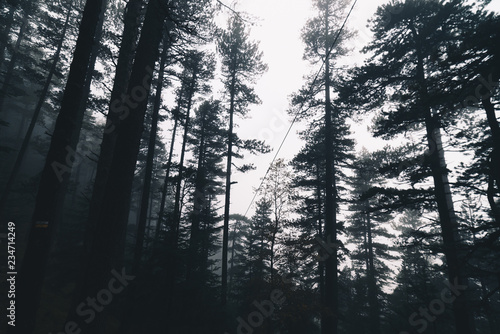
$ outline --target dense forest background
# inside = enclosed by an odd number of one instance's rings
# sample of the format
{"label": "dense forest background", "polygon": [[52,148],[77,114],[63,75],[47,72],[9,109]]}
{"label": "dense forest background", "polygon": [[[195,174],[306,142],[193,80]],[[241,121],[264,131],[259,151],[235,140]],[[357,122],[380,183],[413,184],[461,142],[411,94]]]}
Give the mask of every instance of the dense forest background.
{"label": "dense forest background", "polygon": [[[261,102],[255,88],[268,68],[258,43],[249,34],[255,19],[234,5],[216,0],[57,0],[7,0],[0,3],[0,217],[2,310],[7,310],[0,330],[20,334],[45,333],[358,333],[427,333],[500,334],[500,129],[496,113],[500,103],[500,16],[486,9],[491,1],[425,0],[393,0],[378,7],[368,24],[373,34],[365,43],[363,65],[347,65],[357,32],[347,24],[353,8],[363,4],[339,0],[311,0],[313,14],[302,28],[303,60],[311,70],[300,89],[290,93],[289,132],[296,123],[301,145],[292,159],[280,158],[280,149],[261,140],[237,135],[246,125],[251,107]],[[241,195],[230,188],[254,168],[254,155],[273,155],[271,163],[256,186],[248,212],[235,212],[233,205]],[[356,136],[350,125],[373,117],[369,132],[388,143],[381,150],[356,149]]]}

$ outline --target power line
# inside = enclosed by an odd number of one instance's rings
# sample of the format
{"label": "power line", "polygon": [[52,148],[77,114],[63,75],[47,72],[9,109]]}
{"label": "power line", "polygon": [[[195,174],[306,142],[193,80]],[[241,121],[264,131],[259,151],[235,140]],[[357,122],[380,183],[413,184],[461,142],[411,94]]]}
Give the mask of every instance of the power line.
{"label": "power line", "polygon": [[[245,212],[245,218],[248,212],[260,190],[269,172],[271,167],[278,155],[292,128],[294,124],[297,120],[300,113],[304,105],[306,99],[303,99],[288,129],[271,162],[254,195],[250,203]],[[340,36],[340,35],[358,0],[355,0],[352,5],[347,15],[334,40],[325,57],[310,86],[308,92],[307,90],[306,96],[310,95],[318,78],[321,73],[323,68]]]}

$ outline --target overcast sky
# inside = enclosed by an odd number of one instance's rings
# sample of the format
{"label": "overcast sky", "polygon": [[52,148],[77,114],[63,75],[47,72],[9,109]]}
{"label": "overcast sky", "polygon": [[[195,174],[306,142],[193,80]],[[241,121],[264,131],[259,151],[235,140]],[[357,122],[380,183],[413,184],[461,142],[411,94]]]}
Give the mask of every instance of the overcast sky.
{"label": "overcast sky", "polygon": [[[244,214],[251,202],[254,193],[274,156],[290,125],[290,118],[285,111],[289,108],[289,96],[300,88],[304,83],[303,76],[319,69],[310,67],[302,58],[304,47],[301,38],[301,31],[307,19],[314,15],[311,0],[241,0],[234,3],[236,10],[247,12],[255,22],[251,29],[251,39],[260,42],[260,49],[264,54],[264,60],[270,68],[257,82],[256,91],[263,103],[252,107],[248,119],[236,119],[236,124],[241,126],[235,130],[243,138],[254,138],[264,140],[274,150],[270,153],[256,157],[246,154],[245,162],[251,161],[257,166],[256,170],[243,174],[236,172],[231,179],[239,183],[232,185],[231,195],[231,213]],[[368,21],[373,15],[379,5],[388,2],[383,0],[359,0],[347,22],[347,28],[357,31],[357,36],[352,42],[353,53],[344,61],[353,65],[363,62],[359,50],[369,42],[371,34],[367,27]],[[366,129],[371,120],[366,120],[361,124],[354,124],[352,128],[359,149],[363,146],[371,151],[382,147],[386,143],[381,140],[372,138]],[[301,125],[296,123],[277,157],[290,160],[304,144],[297,138],[296,133]],[[500,12],[500,0],[493,0],[488,9]],[[253,214],[254,204],[248,214]],[[354,0],[349,2],[349,9]]]}

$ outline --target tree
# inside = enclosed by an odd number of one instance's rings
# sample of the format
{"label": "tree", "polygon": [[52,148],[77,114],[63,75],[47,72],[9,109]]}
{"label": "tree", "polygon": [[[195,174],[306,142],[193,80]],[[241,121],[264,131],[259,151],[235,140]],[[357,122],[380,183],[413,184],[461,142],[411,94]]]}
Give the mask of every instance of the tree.
{"label": "tree", "polygon": [[[102,206],[97,214],[95,221],[91,222],[89,244],[85,259],[85,270],[77,300],[85,299],[89,295],[94,295],[109,281],[112,269],[122,268],[123,237],[128,219],[132,186],[143,126],[154,66],[159,54],[159,47],[163,34],[164,21],[169,20],[175,24],[166,26],[197,32],[194,28],[197,24],[201,27],[209,21],[211,14],[210,1],[179,3],[173,1],[166,4],[158,0],[153,0],[148,3],[140,36],[124,101],[118,101],[115,111],[122,117],[119,125],[116,129],[116,141],[112,156],[106,184],[101,200],[107,206]],[[95,320],[91,323],[81,328],[83,332],[99,333],[102,329],[103,314],[98,314]],[[75,306],[68,319],[78,319]]]}
{"label": "tree", "polygon": [[[228,112],[229,116],[229,124],[227,142],[227,158],[224,214],[222,260],[222,273],[221,300],[223,307],[226,303],[227,299],[227,272],[230,201],[231,175],[233,152],[233,147],[237,142],[237,138],[233,131],[235,114],[246,114],[249,104],[254,104],[259,102],[259,100],[250,84],[255,83],[255,78],[267,70],[267,66],[262,61],[262,53],[258,49],[258,43],[249,41],[249,34],[246,30],[240,16],[234,15],[229,21],[227,30],[222,32],[218,40],[218,51],[222,58],[222,79],[224,86],[224,91],[229,100]],[[247,148],[259,151],[266,152],[261,143],[254,141],[252,146]]]}
{"label": "tree", "polygon": [[[18,313],[19,325],[15,329],[20,333],[31,333],[34,329],[35,316],[39,301],[52,236],[57,219],[54,214],[62,203],[64,196],[61,190],[68,177],[71,168],[73,156],[82,122],[83,116],[80,106],[84,92],[86,78],[95,37],[98,26],[103,24],[101,13],[105,8],[105,1],[89,2],[85,6],[80,27],[77,42],[60,109],[49,150],[42,173],[42,176],[37,194],[35,209],[33,215],[28,243],[18,280],[19,292],[18,300],[19,304]],[[37,277],[36,282],[32,281],[33,277]]]}
{"label": "tree", "polygon": [[283,159],[278,159],[270,166],[262,187],[263,195],[271,204],[273,219],[273,226],[269,227],[269,231],[271,242],[271,246],[270,250],[271,254],[270,263],[270,277],[272,283],[275,269],[276,247],[276,238],[278,233],[285,223],[291,210],[292,203],[292,199],[294,196],[293,189],[291,185],[292,177],[291,172],[287,169],[287,165]]}
{"label": "tree", "polygon": [[256,211],[249,221],[240,221],[239,229],[243,232],[240,238],[241,252],[236,253],[235,258],[231,259],[235,264],[233,275],[233,279],[238,282],[233,288],[238,300],[242,300],[250,302],[259,295],[264,295],[271,277],[271,269],[270,265],[271,255],[271,241],[269,237],[269,232],[272,228],[273,224],[271,216],[272,214],[272,203],[262,196],[256,203]]}
{"label": "tree", "polygon": [[[375,126],[375,134],[389,138],[408,130],[412,131],[424,127],[428,150],[425,161],[432,175],[435,199],[437,205],[450,284],[467,284],[464,272],[464,264],[460,262],[458,251],[460,244],[457,228],[458,226],[448,178],[440,130],[449,120],[450,101],[447,97],[449,93],[441,83],[440,69],[438,63],[440,48],[446,46],[450,40],[456,40],[459,32],[445,28],[451,24],[455,24],[458,17],[468,10],[458,2],[431,2],[411,0],[379,7],[373,23],[375,38],[364,50],[374,53],[363,67],[355,70],[353,90],[346,89],[342,95],[343,100],[366,107],[380,106],[388,99],[391,103],[382,113]],[[472,318],[468,308],[466,291],[453,302],[457,333],[469,333],[473,331]],[[395,6],[402,11],[397,15],[393,15],[388,25],[383,14],[391,8],[387,6]]]}
{"label": "tree", "polygon": [[214,58],[210,55],[197,51],[193,51],[187,54],[183,64],[184,68],[183,73],[180,79],[183,86],[180,90],[185,94],[183,103],[185,107],[184,131],[181,151],[180,156],[174,203],[173,219],[171,221],[171,243],[176,250],[178,240],[178,236],[181,217],[181,187],[183,178],[184,166],[184,157],[186,150],[186,146],[188,142],[188,134],[190,130],[190,125],[191,119],[190,114],[194,100],[195,93],[203,93],[210,89],[203,84],[203,82],[212,78],[215,66]]}
{"label": "tree", "polygon": [[377,156],[372,156],[364,149],[354,164],[354,176],[352,180],[353,193],[353,201],[350,207],[352,214],[350,219],[351,224],[347,229],[352,243],[358,245],[355,251],[351,253],[350,259],[358,263],[364,272],[367,284],[367,298],[369,307],[368,326],[369,332],[374,334],[381,333],[381,313],[382,304],[380,299],[383,295],[382,287],[386,285],[390,272],[386,262],[397,259],[388,252],[392,249],[386,243],[395,237],[384,227],[392,217],[386,211],[374,209],[374,203],[377,203],[377,198],[370,198],[366,196],[369,189],[379,183],[381,178],[379,172],[381,160],[377,161]]}
{"label": "tree", "polygon": [[[461,15],[459,19],[461,32],[457,39],[447,45],[446,55],[439,63],[442,71],[446,73],[447,80],[446,84],[454,87],[455,92],[454,97],[455,109],[467,112],[470,107],[482,107],[486,115],[487,125],[490,131],[491,141],[489,145],[492,149],[490,153],[487,176],[491,179],[490,188],[500,189],[500,128],[495,115],[495,101],[498,102],[498,88],[500,77],[500,49],[496,41],[499,37],[500,18],[498,14],[490,13],[484,10],[484,6],[488,4],[488,1],[481,1],[473,6],[463,6]],[[492,210],[499,210],[490,200]],[[451,66],[456,64],[466,64],[466,66]],[[497,223],[500,227],[500,218],[497,218]]]}
{"label": "tree", "polygon": [[195,280],[199,282],[206,282],[208,267],[208,253],[204,252],[205,245],[209,244],[209,228],[216,219],[210,204],[212,197],[223,191],[220,179],[223,175],[222,163],[224,146],[225,131],[219,127],[222,110],[221,101],[207,100],[199,107],[196,113],[196,117],[193,121],[193,127],[190,140],[193,145],[193,151],[196,162],[196,173],[194,183],[194,191],[192,201],[192,211],[190,217],[191,221],[189,243],[189,258],[186,279],[189,283]]}
{"label": "tree", "polygon": [[142,255],[147,216],[149,204],[148,205],[151,189],[151,182],[153,170],[153,166],[155,151],[159,118],[159,113],[161,105],[161,98],[164,82],[164,76],[169,46],[169,37],[167,34],[163,41],[161,58],[160,62],[152,114],[151,127],[148,142],[148,146],[143,187],[142,191],[139,218],[137,226],[136,241],[134,253],[133,271],[137,272],[140,266]]}
{"label": "tree", "polygon": [[116,129],[122,119],[122,107],[119,103],[125,103],[127,86],[129,81],[137,43],[143,0],[130,0],[127,4],[125,12],[123,31],[116,65],[112,91],[111,92],[109,106],[106,116],[106,126],[104,131],[98,159],[96,173],[91,200],[85,240],[87,252],[91,246],[91,241],[98,215],[101,209],[103,202],[104,191],[109,172],[117,137],[117,133]]}
{"label": "tree", "polygon": [[[333,119],[339,118],[336,114],[339,110],[332,105],[331,91],[333,87],[332,80],[332,60],[347,53],[343,43],[353,34],[340,28],[343,13],[348,3],[344,1],[319,0],[312,3],[318,12],[317,16],[307,21],[301,37],[305,44],[304,58],[314,64],[323,61],[325,70],[318,76],[319,80],[314,80],[310,84],[310,89],[295,97],[295,103],[300,105],[322,107],[324,114],[322,132],[324,144],[325,178],[325,193],[324,208],[325,212],[324,225],[325,237],[333,243],[337,243],[337,217],[336,213],[338,208],[336,174],[338,169],[334,155],[336,143],[334,136],[335,128]],[[338,305],[338,251],[335,247],[325,262],[324,304],[325,310],[322,316],[322,333],[337,333],[339,316]],[[324,93],[324,99],[318,101],[314,96],[318,92]]]}
{"label": "tree", "polygon": [[424,310],[425,306],[429,305],[429,300],[435,299],[442,291],[442,287],[448,286],[442,282],[446,280],[440,268],[433,264],[433,253],[426,244],[423,236],[419,232],[425,225],[422,220],[420,210],[406,210],[393,226],[401,233],[396,242],[401,251],[402,264],[395,280],[397,285],[393,292],[388,296],[387,305],[388,309],[387,322],[392,330],[427,333],[453,332],[453,321],[452,312],[448,309],[442,311],[438,317],[422,317],[420,310]]}

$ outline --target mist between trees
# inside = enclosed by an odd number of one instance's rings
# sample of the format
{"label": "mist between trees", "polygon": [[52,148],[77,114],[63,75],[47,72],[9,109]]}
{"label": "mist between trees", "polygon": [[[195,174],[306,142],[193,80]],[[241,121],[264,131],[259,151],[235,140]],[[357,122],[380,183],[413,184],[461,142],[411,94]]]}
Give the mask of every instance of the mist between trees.
{"label": "mist between trees", "polygon": [[[498,122],[500,63],[500,19],[490,1],[424,0],[399,0],[380,5],[368,23],[371,33],[351,27],[349,19],[362,3],[343,0],[310,0],[314,10],[301,30],[304,63],[292,67],[312,69],[296,91],[290,91],[287,108],[272,108],[255,93],[270,68],[266,63],[267,49],[251,36],[251,27],[259,20],[239,9],[247,3],[234,5],[216,0],[45,1],[9,0],[0,4],[0,226],[16,223],[16,273],[0,284],[15,287],[15,303],[0,305],[10,313],[1,326],[8,333],[199,333],[334,334],[429,333],[486,334],[499,332],[500,304],[500,130]],[[356,142],[370,144],[350,128],[349,123],[370,120],[370,134],[387,144],[378,150],[355,149]],[[258,107],[267,112],[256,128],[249,129]],[[293,152],[284,152],[290,134],[301,140]],[[354,65],[348,59],[359,50],[365,55],[364,64]]]}

